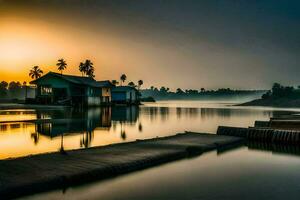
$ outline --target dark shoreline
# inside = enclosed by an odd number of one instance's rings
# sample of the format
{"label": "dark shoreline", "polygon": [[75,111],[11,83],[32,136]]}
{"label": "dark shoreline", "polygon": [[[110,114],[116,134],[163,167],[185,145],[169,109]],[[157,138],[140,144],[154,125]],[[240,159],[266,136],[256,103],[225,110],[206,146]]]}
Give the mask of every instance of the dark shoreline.
{"label": "dark shoreline", "polygon": [[273,107],[291,108],[300,108],[300,99],[282,98],[270,98],[266,99],[256,99],[252,101],[248,102],[247,102],[240,104],[234,105],[237,106],[256,106]]}
{"label": "dark shoreline", "polygon": [[172,136],[138,141],[120,144],[116,144],[103,147],[96,147],[80,150],[67,151],[66,154],[54,153],[43,154],[13,159],[0,160],[0,197],[9,199],[46,191],[66,188],[72,186],[100,180],[143,169],[177,160],[197,156],[205,152],[239,143],[243,143],[243,139],[237,137],[198,133],[185,133]]}

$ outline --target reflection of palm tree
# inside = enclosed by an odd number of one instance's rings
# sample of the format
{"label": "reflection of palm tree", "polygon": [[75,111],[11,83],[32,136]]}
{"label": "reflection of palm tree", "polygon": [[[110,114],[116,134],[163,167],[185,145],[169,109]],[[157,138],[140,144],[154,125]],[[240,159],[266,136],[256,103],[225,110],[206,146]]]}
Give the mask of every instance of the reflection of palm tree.
{"label": "reflection of palm tree", "polygon": [[64,140],[63,141],[64,134],[61,134],[61,142],[60,153],[62,154],[66,154],[66,150],[65,152],[63,142]]}
{"label": "reflection of palm tree", "polygon": [[84,136],[84,132],[83,135],[83,136],[80,141],[80,145],[81,147],[85,146],[83,147],[87,148],[91,146],[91,144],[93,137],[93,132],[91,131],[86,131]]}
{"label": "reflection of palm tree", "polygon": [[121,82],[121,86],[122,84],[123,83],[126,81],[127,77],[125,74],[122,74],[120,78]]}
{"label": "reflection of palm tree", "polygon": [[55,65],[59,68],[58,69],[61,73],[62,75],[63,70],[65,70],[67,66],[67,64],[65,60],[63,59],[59,59],[57,64]]}
{"label": "reflection of palm tree", "polygon": [[121,126],[121,134],[120,135],[123,140],[126,140],[126,133],[124,129],[123,131],[123,122],[120,122]]}
{"label": "reflection of palm tree", "polygon": [[34,141],[34,144],[37,145],[39,141],[39,134],[37,130],[37,124],[35,124],[35,132],[33,133],[31,133],[31,137]]}
{"label": "reflection of palm tree", "polygon": [[126,140],[126,134],[125,130],[121,132],[121,138],[124,140]]}
{"label": "reflection of palm tree", "polygon": [[138,128],[139,132],[142,132],[143,131],[143,127],[141,122],[140,121]]}
{"label": "reflection of palm tree", "polygon": [[33,140],[35,145],[37,145],[39,141],[39,134],[36,132],[32,133],[31,132],[31,137]]}
{"label": "reflection of palm tree", "polygon": [[29,75],[32,79],[36,79],[40,78],[43,73],[43,71],[38,67],[40,66],[35,66],[30,70]]}

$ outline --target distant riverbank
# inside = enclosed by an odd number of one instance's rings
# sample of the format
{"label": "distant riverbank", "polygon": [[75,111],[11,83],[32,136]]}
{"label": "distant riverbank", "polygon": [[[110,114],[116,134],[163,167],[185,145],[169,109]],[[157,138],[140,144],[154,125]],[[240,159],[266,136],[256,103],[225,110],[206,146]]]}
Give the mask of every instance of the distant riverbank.
{"label": "distant riverbank", "polygon": [[236,105],[239,106],[261,106],[276,107],[280,107],[295,108],[299,108],[300,106],[300,99],[295,99],[284,97],[280,98],[272,98],[262,99],[258,99],[244,103]]}

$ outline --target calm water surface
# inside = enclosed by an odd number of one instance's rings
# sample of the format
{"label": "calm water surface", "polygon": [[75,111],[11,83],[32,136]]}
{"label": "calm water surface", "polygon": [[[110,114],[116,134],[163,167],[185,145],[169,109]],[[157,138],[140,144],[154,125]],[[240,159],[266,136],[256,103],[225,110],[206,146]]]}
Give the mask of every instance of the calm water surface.
{"label": "calm water surface", "polygon": [[72,109],[50,110],[0,110],[0,159],[23,156],[48,152],[53,152],[58,151],[62,148],[66,150],[99,146],[116,143],[132,141],[138,139],[143,139],[171,135],[188,130],[193,131],[211,133],[215,133],[219,125],[228,125],[245,127],[252,126],[255,120],[266,120],[273,116],[284,114],[300,112],[299,110],[287,109],[231,107],[232,103],[228,102],[178,101],[167,101],[165,102],[150,103],[139,107],[119,107],[95,108],[82,111]]}
{"label": "calm water surface", "polygon": [[[195,158],[183,160],[136,172],[115,178],[86,185],[34,195],[24,199],[29,200],[36,200],[40,199],[53,200],[57,199],[88,200],[98,199],[115,200],[123,199],[134,200],[140,199],[153,200],[168,199],[166,200],[183,199],[228,200],[242,199],[246,200],[261,199],[299,199],[300,191],[300,174],[299,170],[300,164],[300,157],[292,154],[300,151],[295,149],[286,147],[270,147],[259,144],[252,144],[248,146],[244,146],[225,152],[220,152],[216,151],[204,154]],[[273,152],[268,148],[272,148]]]}
{"label": "calm water surface", "polygon": [[[144,199],[149,200],[158,199],[221,199],[299,199],[300,191],[300,148],[293,146],[284,146],[256,143],[250,143],[225,150],[216,150],[194,158],[173,162],[99,182],[34,195],[24,198],[28,200],[84,199],[88,200],[99,199],[117,200],[122,199]],[[215,133],[218,125],[252,126],[255,120],[267,120],[271,117],[286,114],[297,114],[300,110],[292,109],[254,108],[230,107],[231,103],[211,102],[160,102],[153,104],[147,104],[139,108],[133,107],[121,107],[94,109],[84,111],[68,110],[14,110],[0,111],[0,121],[16,121],[1,124],[0,145],[1,158],[14,157],[37,153],[57,151],[61,148],[70,149],[85,148],[91,146],[96,146],[147,138],[170,135],[187,130],[193,131]],[[36,123],[15,122],[17,121],[39,119]]]}

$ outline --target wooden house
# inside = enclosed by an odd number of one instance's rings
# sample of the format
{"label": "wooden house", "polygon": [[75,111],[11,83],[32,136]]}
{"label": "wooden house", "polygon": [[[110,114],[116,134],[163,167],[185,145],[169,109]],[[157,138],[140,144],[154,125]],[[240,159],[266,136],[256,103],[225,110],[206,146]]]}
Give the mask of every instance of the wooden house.
{"label": "wooden house", "polygon": [[31,84],[36,85],[36,102],[43,104],[59,104],[77,106],[97,106],[111,103],[111,89],[115,86],[109,81],[97,81],[92,78],[88,77],[68,75],[50,72],[45,75],[31,82]]}

